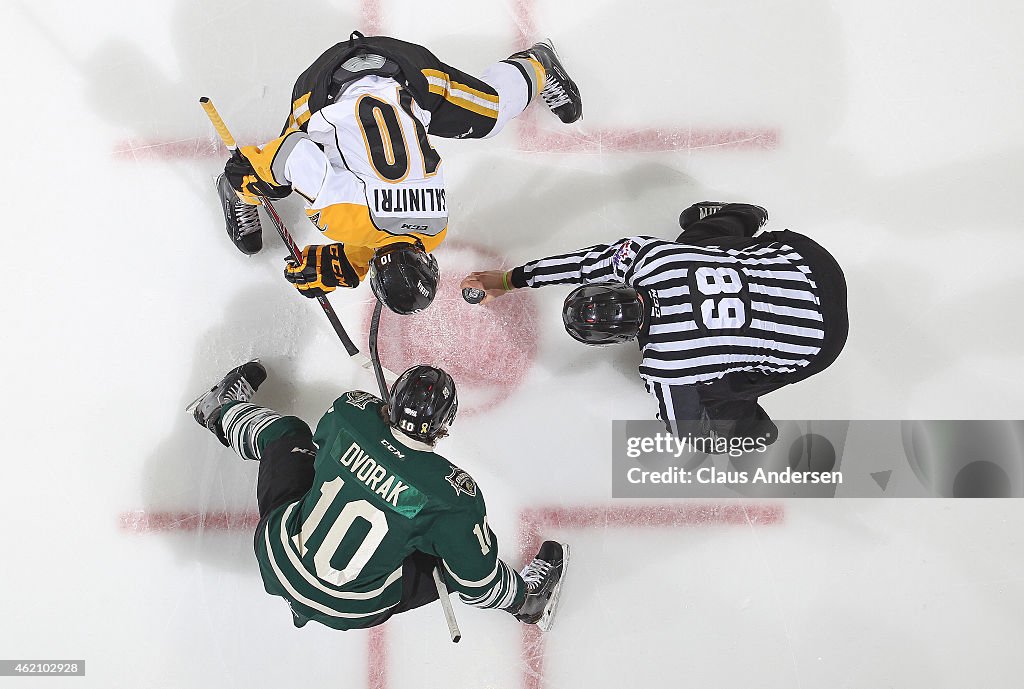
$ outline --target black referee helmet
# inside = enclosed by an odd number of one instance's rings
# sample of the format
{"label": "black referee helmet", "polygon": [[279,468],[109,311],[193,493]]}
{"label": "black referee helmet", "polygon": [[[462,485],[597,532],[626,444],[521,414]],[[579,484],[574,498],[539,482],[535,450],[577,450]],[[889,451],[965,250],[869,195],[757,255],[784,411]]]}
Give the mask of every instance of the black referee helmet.
{"label": "black referee helmet", "polygon": [[567,331],[574,339],[589,345],[606,345],[629,341],[636,338],[642,327],[644,310],[641,298],[636,290],[624,284],[608,283],[604,284],[590,284],[577,288],[566,297],[563,308],[563,322]]}

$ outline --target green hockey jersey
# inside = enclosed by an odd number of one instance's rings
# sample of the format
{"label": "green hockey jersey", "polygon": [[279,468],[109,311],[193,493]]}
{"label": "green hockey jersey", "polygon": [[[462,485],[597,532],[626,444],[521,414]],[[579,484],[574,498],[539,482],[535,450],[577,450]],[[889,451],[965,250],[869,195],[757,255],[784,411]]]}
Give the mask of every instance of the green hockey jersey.
{"label": "green hockey jersey", "polygon": [[441,558],[446,581],[465,603],[486,608],[505,608],[522,601],[526,587],[519,574],[497,556],[498,543],[487,522],[485,502],[478,484],[466,473],[421,443],[398,437],[381,417],[382,400],[368,393],[354,390],[339,397],[319,422],[313,439],[317,447],[313,488],[301,499],[271,511],[255,534],[255,549],[267,593],[284,597],[292,607],[297,627],[310,618],[336,629],[366,628],[384,621],[401,599],[403,560],[415,550]]}

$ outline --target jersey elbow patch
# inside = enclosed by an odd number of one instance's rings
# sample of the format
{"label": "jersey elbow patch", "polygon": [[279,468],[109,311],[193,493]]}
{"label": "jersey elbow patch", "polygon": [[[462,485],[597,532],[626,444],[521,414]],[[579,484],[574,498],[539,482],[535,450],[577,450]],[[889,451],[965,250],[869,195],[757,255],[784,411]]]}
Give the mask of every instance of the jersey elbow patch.
{"label": "jersey elbow patch", "polygon": [[276,146],[276,150],[272,150],[272,159],[270,165],[270,171],[275,182],[290,184],[287,168],[288,161],[292,153],[299,144],[305,141],[309,141],[309,137],[303,132],[295,130],[288,133],[273,142]]}

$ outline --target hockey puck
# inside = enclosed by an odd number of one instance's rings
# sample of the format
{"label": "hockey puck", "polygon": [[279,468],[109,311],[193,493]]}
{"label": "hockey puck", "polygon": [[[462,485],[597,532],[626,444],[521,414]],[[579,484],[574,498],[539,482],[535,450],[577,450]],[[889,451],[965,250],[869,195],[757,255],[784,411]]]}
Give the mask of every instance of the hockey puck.
{"label": "hockey puck", "polygon": [[462,295],[465,301],[471,304],[479,304],[486,296],[486,291],[476,288],[462,288]]}

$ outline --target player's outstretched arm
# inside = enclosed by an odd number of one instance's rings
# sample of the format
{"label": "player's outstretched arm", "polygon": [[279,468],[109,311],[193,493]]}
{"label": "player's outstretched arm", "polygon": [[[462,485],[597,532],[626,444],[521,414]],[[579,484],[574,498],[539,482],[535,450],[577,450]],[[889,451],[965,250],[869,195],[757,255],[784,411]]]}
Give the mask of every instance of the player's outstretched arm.
{"label": "player's outstretched arm", "polygon": [[537,624],[543,632],[550,629],[558,604],[562,583],[568,562],[569,545],[552,541],[545,541],[534,559],[519,574],[498,556],[497,540],[489,526],[481,508],[458,514],[447,515],[437,523],[437,536],[433,539],[435,551],[441,558],[441,567],[450,591],[457,591],[463,603],[479,607],[505,610],[525,624]]}
{"label": "player's outstretched arm", "polygon": [[292,192],[292,180],[286,172],[287,163],[297,148],[301,148],[305,144],[315,147],[304,132],[290,131],[260,147],[254,146],[243,146],[233,151],[231,157],[225,165],[225,176],[234,190],[253,203],[257,202],[256,195],[272,199],[282,199]]}
{"label": "player's outstretched arm", "polygon": [[[506,609],[521,604],[526,594],[526,586],[520,574],[499,557],[497,538],[488,526],[484,510],[471,509],[446,515],[437,521],[432,539],[435,552],[441,559],[442,572],[450,590],[458,592],[461,600],[467,604],[482,608]],[[479,503],[482,508],[482,498]]]}
{"label": "player's outstretched arm", "polygon": [[618,240],[611,244],[599,244],[570,253],[546,257],[532,261],[508,271],[483,271],[471,273],[461,282],[462,289],[481,289],[487,296],[479,303],[487,303],[517,288],[529,287],[533,288],[556,284],[579,284],[597,282],[618,282],[632,285],[640,260],[659,240],[648,237],[631,237]]}
{"label": "player's outstretched arm", "polygon": [[[225,167],[225,175],[233,188],[244,196],[249,197],[257,193],[272,199],[284,198],[294,190],[310,205],[321,195],[333,176],[339,175],[332,168],[326,155],[303,131],[289,130],[285,134],[261,146],[244,146],[235,151]],[[321,202],[322,207],[330,202]]]}

